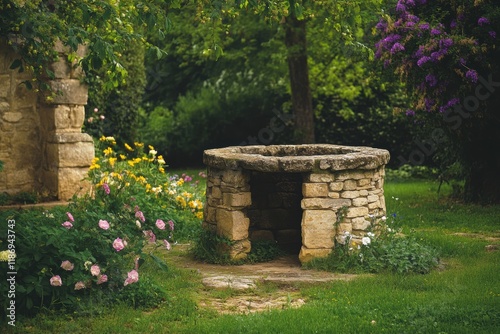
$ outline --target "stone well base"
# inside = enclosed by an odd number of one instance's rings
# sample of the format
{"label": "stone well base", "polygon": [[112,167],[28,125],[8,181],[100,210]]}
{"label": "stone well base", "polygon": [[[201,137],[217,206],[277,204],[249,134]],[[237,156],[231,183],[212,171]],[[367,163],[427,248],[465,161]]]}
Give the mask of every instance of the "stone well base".
{"label": "stone well base", "polygon": [[333,250],[335,237],[347,231],[353,235],[355,241],[362,238],[371,227],[371,216],[383,216],[386,210],[383,191],[384,177],[384,167],[390,157],[387,151],[368,148],[330,145],[291,145],[287,146],[247,146],[205,151],[204,161],[208,166],[208,172],[204,226],[233,241],[233,245],[220,248],[234,259],[245,258],[251,249],[252,242],[259,240],[275,240],[280,247],[297,253],[301,262],[306,262],[314,258],[327,256]]}

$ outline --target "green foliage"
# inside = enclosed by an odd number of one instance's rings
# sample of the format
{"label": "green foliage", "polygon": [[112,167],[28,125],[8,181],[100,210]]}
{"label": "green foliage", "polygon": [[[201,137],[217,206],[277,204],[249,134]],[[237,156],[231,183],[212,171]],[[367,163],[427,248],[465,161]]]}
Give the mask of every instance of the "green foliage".
{"label": "green foliage", "polygon": [[89,101],[86,107],[86,120],[84,128],[85,131],[97,138],[102,134],[106,136],[114,136],[120,145],[137,141],[138,137],[139,111],[143,97],[145,84],[144,51],[143,45],[138,42],[132,42],[122,51],[121,58],[121,64],[128,74],[127,79],[120,82],[111,91],[107,91],[105,87],[108,83],[108,78],[105,70],[91,70],[92,75],[89,75]]}
{"label": "green foliage", "polygon": [[424,166],[414,166],[406,164],[396,169],[386,169],[386,179],[389,180],[420,179],[424,179],[428,180],[433,179],[437,179],[438,175],[437,169]]}
{"label": "green foliage", "polygon": [[350,233],[346,232],[336,238],[333,252],[326,258],[313,260],[306,264],[306,267],[348,273],[369,273],[390,272],[400,274],[408,274],[412,273],[427,274],[439,264],[438,253],[434,248],[424,244],[413,235],[402,235],[400,230],[395,223],[396,214],[393,214],[391,222],[386,222],[387,218],[383,217],[377,222],[373,218],[372,225],[372,232],[368,232],[362,239],[355,239]]}
{"label": "green foliage", "polygon": [[252,263],[267,262],[275,259],[280,256],[285,255],[284,251],[280,249],[276,242],[268,241],[252,241],[251,246],[251,250],[245,259],[235,260],[230,259],[227,250],[233,243],[233,242],[224,237],[219,236],[215,233],[208,230],[201,230],[196,239],[195,240],[195,244],[191,251],[192,256],[196,259],[208,263],[230,265],[238,265],[248,263]]}
{"label": "green foliage", "polygon": [[[132,156],[117,155],[112,148],[116,143],[112,137],[103,137],[98,146],[97,153],[89,172],[89,179],[93,188],[93,194],[73,199],[67,207],[57,207],[51,210],[21,210],[1,213],[2,220],[15,221],[15,249],[16,253],[15,270],[19,278],[16,282],[16,310],[18,315],[32,315],[46,308],[53,310],[78,311],[82,299],[91,307],[92,302],[111,304],[118,301],[137,307],[147,307],[156,306],[166,298],[157,283],[145,281],[137,286],[133,285],[142,281],[141,264],[148,259],[160,270],[169,270],[163,260],[153,253],[159,248],[170,249],[178,239],[174,237],[174,229],[179,238],[187,238],[199,227],[203,204],[199,199],[202,195],[192,177],[185,175],[179,176],[165,174],[164,161],[151,146],[147,154],[143,152],[144,144],[135,142],[133,147],[126,145]],[[6,241],[7,224],[0,224],[0,241]],[[7,286],[2,284],[1,293],[7,295]],[[6,272],[7,263],[1,262],[0,267]],[[103,151],[101,145],[107,147]]]}

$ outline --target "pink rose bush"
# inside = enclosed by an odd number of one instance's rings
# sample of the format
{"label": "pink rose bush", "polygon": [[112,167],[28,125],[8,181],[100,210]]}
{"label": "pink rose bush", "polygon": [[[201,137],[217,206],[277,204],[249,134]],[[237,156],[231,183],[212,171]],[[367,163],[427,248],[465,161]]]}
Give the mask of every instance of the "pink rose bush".
{"label": "pink rose bush", "polygon": [[50,278],[50,285],[58,287],[58,286],[62,286],[62,280],[60,276],[58,275],[56,275]]}
{"label": "pink rose bush", "polygon": [[135,269],[128,272],[127,278],[124,283],[124,286],[126,286],[133,283],[137,282],[139,279],[139,275],[138,273]]}
{"label": "pink rose bush", "polygon": [[100,228],[104,230],[108,230],[110,226],[108,222],[105,220],[100,220],[98,224]]}

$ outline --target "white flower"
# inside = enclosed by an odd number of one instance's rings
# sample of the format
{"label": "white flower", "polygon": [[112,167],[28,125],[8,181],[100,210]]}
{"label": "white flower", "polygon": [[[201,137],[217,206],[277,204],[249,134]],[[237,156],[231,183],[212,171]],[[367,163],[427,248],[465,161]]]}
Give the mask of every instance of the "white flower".
{"label": "white flower", "polygon": [[387,217],[385,215],[381,217],[382,222],[383,221],[386,221],[387,219]]}
{"label": "white flower", "polygon": [[135,225],[136,223],[136,226],[140,229],[142,225],[141,224],[139,220],[136,220]]}
{"label": "white flower", "polygon": [[374,237],[374,233],[370,232],[369,233],[368,231],[367,236],[371,238]]}
{"label": "white flower", "polygon": [[363,237],[362,240],[362,244],[366,246],[367,246],[371,243],[371,239],[368,237]]}
{"label": "white flower", "polygon": [[152,150],[149,151],[149,154],[153,156],[156,156],[157,152],[157,151],[152,149]]}

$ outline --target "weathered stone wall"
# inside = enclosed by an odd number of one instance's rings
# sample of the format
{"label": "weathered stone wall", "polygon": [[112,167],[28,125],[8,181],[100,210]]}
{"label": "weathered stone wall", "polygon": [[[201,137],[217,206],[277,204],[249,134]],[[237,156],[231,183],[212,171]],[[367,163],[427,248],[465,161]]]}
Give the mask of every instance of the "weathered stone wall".
{"label": "weathered stone wall", "polygon": [[[68,199],[76,193],[85,192],[89,185],[82,180],[85,176],[94,155],[93,139],[88,135],[80,132],[84,119],[84,106],[87,101],[87,88],[80,82],[82,71],[66,61],[67,50],[59,44],[55,46],[60,55],[60,60],[50,66],[56,77],[47,82],[56,94],[50,97],[46,92],[42,94],[34,90],[28,90],[21,82],[32,79],[28,71],[21,73],[8,67],[17,56],[5,41],[0,41],[0,158],[4,163],[4,171],[0,172],[0,192],[15,193],[26,191],[35,191],[47,194],[62,200]],[[78,52],[81,57],[84,51],[83,47]]]}
{"label": "weathered stone wall", "polygon": [[204,160],[208,166],[207,185],[204,227],[234,242],[232,247],[225,245],[219,250],[226,252],[234,259],[244,258],[251,250],[252,241],[260,239],[275,240],[278,244],[297,243],[301,262],[307,262],[314,258],[327,256],[335,246],[335,238],[343,236],[345,232],[351,233],[353,243],[359,242],[372,227],[372,217],[385,215],[385,203],[383,191],[385,165],[390,157],[388,151],[362,147],[354,147],[331,145],[282,145],[278,146],[260,146],[234,147],[205,151]]}

